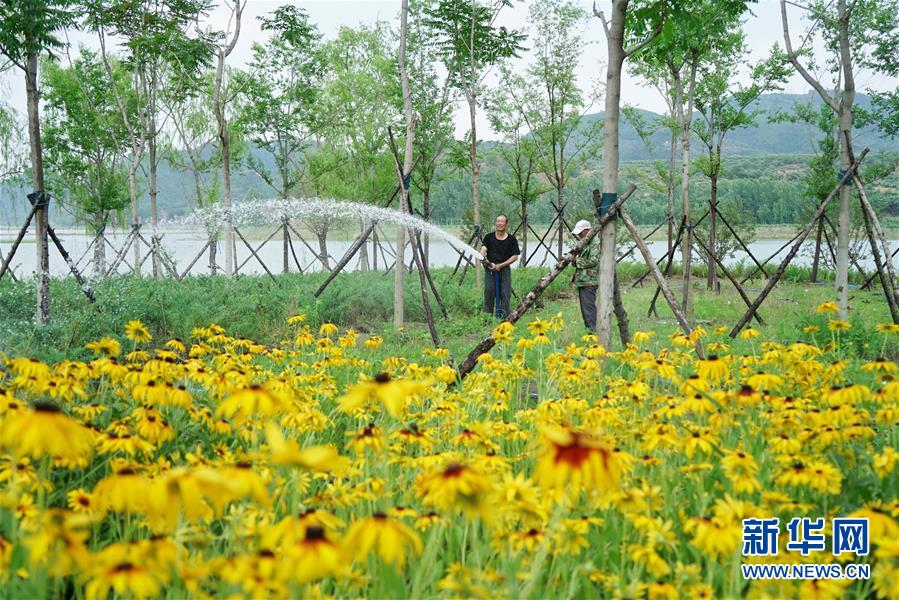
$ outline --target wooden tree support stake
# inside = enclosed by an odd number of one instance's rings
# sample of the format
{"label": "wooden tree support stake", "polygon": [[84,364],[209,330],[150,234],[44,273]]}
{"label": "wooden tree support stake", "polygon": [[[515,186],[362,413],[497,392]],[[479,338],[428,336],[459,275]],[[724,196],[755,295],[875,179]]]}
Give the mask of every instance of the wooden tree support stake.
{"label": "wooden tree support stake", "polygon": [[[743,288],[737,280],[733,276],[716,254],[704,243],[700,236],[696,235],[694,238],[700,246],[715,262],[721,271],[732,284],[748,307],[752,305],[751,301]],[[754,317],[761,325],[766,325],[766,323],[756,310]]]}
{"label": "wooden tree support stake", "polygon": [[[678,303],[667,284],[665,279],[633,222],[627,213],[621,209],[621,219],[640,251],[657,284],[685,335],[689,336],[693,333],[693,328]],[[697,338],[694,343],[697,354],[701,358],[705,357],[701,341]]]}
{"label": "wooden tree support stake", "polygon": [[185,276],[189,273],[191,269],[197,262],[202,256],[213,242],[215,238],[209,238],[196,256],[190,262],[178,279],[179,281],[183,280]]}
{"label": "wooden tree support stake", "polygon": [[[510,323],[515,323],[530,309],[542,293],[575,258],[577,253],[591,242],[604,226],[618,211],[623,202],[627,200],[637,188],[632,184],[609,208],[599,219],[598,223],[593,227],[588,235],[578,240],[570,252],[564,256],[547,274],[542,277],[534,288],[526,294],[522,302],[503,320]],[[458,371],[460,381],[473,370],[479,356],[489,351],[496,345],[492,332],[473,348],[460,365]]]}
{"label": "wooden tree support stake", "polygon": [[275,284],[281,287],[280,283],[277,279],[271,272],[253,248],[245,238],[240,232],[238,228],[232,225],[232,230],[237,234],[240,239],[252,254],[257,260]]}
{"label": "wooden tree support stake", "polygon": [[10,248],[9,252],[0,269],[0,280],[4,275],[8,269],[12,259],[21,242],[24,238],[38,208],[41,204],[39,202],[35,202],[27,216],[23,225],[20,229],[16,238]]}
{"label": "wooden tree support stake", "polygon": [[743,316],[729,333],[730,337],[734,338],[752,317],[779,280],[816,223],[822,216],[831,200],[836,196],[842,186],[858,168],[870,150],[866,148],[845,174],[841,177],[836,186],[821,203],[812,219],[801,230],[789,252],[776,271],[769,279],[765,287]]}
{"label": "wooden tree support stake", "polygon": [[47,232],[78,284],[81,290],[92,304],[96,302],[96,298],[88,282],[84,279],[51,226],[47,225]]}

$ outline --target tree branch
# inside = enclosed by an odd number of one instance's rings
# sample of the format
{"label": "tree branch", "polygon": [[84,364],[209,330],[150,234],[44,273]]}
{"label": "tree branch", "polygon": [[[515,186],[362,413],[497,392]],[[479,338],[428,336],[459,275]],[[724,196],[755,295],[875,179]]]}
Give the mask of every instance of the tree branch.
{"label": "tree branch", "polygon": [[790,37],[788,19],[786,5],[786,0],[781,0],[781,11],[783,32],[785,44],[786,54],[791,63],[800,74],[817,92],[822,99],[835,113],[839,113],[840,109],[838,104],[827,92],[823,87],[801,64],[798,59],[798,55],[793,50]]}

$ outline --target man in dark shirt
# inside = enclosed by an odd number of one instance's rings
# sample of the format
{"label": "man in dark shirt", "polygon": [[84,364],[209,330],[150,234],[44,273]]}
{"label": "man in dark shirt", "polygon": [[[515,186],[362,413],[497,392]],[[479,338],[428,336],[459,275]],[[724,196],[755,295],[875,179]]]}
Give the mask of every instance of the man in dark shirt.
{"label": "man in dark shirt", "polygon": [[507,231],[508,221],[506,215],[497,215],[495,222],[495,232],[485,235],[482,241],[481,254],[485,259],[484,264],[486,271],[484,297],[484,312],[493,313],[500,318],[506,318],[510,312],[511,284],[511,272],[510,265],[518,260],[520,251],[517,239]]}

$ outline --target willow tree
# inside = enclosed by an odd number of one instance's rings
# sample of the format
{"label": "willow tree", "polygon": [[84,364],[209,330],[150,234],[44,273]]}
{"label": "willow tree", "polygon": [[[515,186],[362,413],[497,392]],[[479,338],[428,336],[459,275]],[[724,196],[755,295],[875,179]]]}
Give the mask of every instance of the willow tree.
{"label": "willow tree", "polygon": [[[513,5],[509,0],[439,0],[435,7],[431,9],[425,22],[430,28],[438,50],[438,54],[451,78],[453,85],[463,93],[467,102],[469,115],[468,154],[469,167],[472,177],[472,202],[474,225],[478,229],[481,224],[479,183],[480,164],[478,156],[478,140],[476,122],[480,87],[487,74],[501,61],[519,55],[524,34],[495,24],[501,10]],[[476,269],[477,284],[482,285],[483,275],[481,269]]]}

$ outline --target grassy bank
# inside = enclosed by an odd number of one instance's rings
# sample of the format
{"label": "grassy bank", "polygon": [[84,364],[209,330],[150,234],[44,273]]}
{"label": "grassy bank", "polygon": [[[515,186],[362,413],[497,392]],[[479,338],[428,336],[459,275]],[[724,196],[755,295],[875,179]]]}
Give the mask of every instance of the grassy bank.
{"label": "grassy bank", "polygon": [[[392,319],[393,276],[382,273],[355,273],[341,275],[318,299],[312,295],[325,277],[321,274],[279,276],[277,285],[265,276],[242,276],[236,279],[206,276],[187,278],[183,281],[139,279],[123,276],[95,283],[96,305],[89,305],[73,281],[56,279],[51,284],[53,321],[48,326],[33,325],[33,283],[0,282],[0,350],[10,355],[23,354],[49,360],[88,357],[83,344],[113,332],[121,332],[125,323],[136,318],[146,323],[156,338],[188,338],[193,328],[217,322],[236,337],[249,337],[271,345],[291,335],[285,319],[302,312],[314,326],[328,321],[363,332],[387,331],[386,346],[422,345],[427,338],[417,279],[414,274],[408,276],[405,293],[408,327],[400,333],[388,326]],[[833,287],[829,283],[807,284],[809,269],[791,267],[760,311],[769,324],[760,330],[767,339],[790,340],[805,336],[802,326],[824,320],[814,314],[814,306],[833,297]],[[470,271],[462,287],[450,277],[450,269],[435,269],[433,274],[450,317],[437,322],[442,344],[456,354],[463,354],[494,325],[493,319],[480,311],[481,296]],[[646,312],[656,288],[649,277],[636,287],[631,286],[646,267],[627,263],[619,268],[624,302],[630,317],[632,330],[652,330],[666,336],[676,327],[672,315],[660,297],[657,316],[648,317]],[[695,319],[708,329],[735,324],[746,307],[724,278],[721,294],[706,291],[703,267],[694,270],[693,291]],[[565,272],[550,287],[527,319],[563,313],[566,323],[563,339],[576,341],[583,332],[576,296],[569,285],[570,275]],[[851,290],[853,329],[845,335],[858,340],[857,349],[861,354],[876,353],[880,349],[866,347],[866,340],[876,323],[889,321],[889,312],[878,288],[870,291]],[[515,271],[513,285],[518,298],[522,298],[546,271],[530,268]],[[747,293],[754,299],[765,283],[760,278],[746,282]],[[676,277],[671,284],[676,297],[681,298],[683,282]]]}

